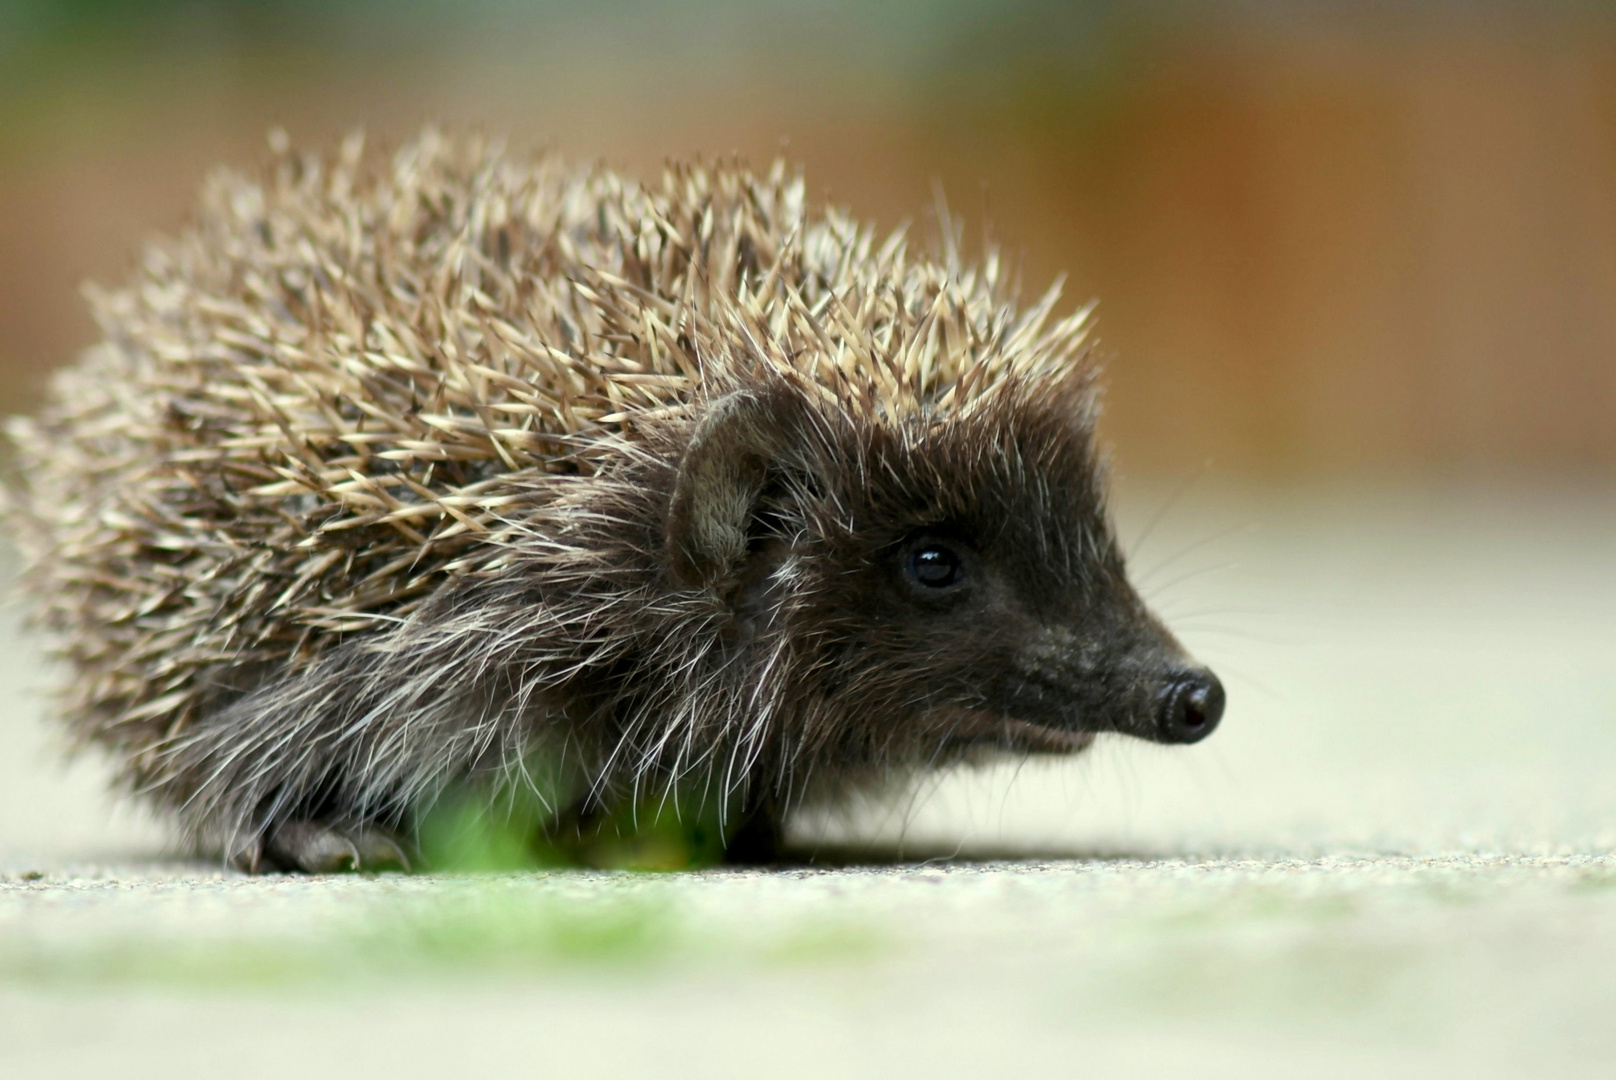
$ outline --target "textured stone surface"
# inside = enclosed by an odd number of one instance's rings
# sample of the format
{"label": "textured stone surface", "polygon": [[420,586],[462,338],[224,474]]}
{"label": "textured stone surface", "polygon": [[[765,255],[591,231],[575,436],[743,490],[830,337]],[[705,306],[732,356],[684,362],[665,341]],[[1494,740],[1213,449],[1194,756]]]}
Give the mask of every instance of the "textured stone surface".
{"label": "textured stone surface", "polygon": [[[107,810],[93,759],[64,772],[49,758],[34,696],[46,673],[14,630],[0,658],[0,967],[0,1069],[146,1076],[489,1072],[543,1075],[971,1075],[993,1073],[1238,1076],[1610,1075],[1616,1052],[1616,654],[1616,498],[1575,492],[1472,496],[1357,491],[1297,498],[1199,490],[1145,541],[1136,562],[1189,642],[1225,673],[1233,700],[1224,731],[1188,751],[1112,743],[1080,762],[1034,763],[948,779],[916,799],[802,827],[804,848],[862,842],[912,861],[693,875],[543,874],[472,878],[243,879],[204,865],[161,860],[162,838],[135,813]],[[1125,505],[1124,535],[1135,535],[1154,508],[1150,497]],[[987,861],[917,861],[954,852]]]}

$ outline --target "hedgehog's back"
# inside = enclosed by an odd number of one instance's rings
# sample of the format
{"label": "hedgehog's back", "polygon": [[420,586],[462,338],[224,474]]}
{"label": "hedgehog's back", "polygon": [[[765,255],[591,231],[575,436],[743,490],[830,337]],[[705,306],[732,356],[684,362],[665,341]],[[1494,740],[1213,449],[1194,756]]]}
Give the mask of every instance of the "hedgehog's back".
{"label": "hedgehog's back", "polygon": [[646,217],[647,195],[606,172],[568,172],[550,158],[517,164],[477,144],[451,145],[429,133],[378,172],[352,139],[332,162],[280,153],[262,184],[224,173],[210,180],[196,225],[177,241],[151,246],[129,288],[92,297],[106,340],[55,378],[49,403],[37,418],[13,423],[22,477],[11,514],[28,560],[27,584],[80,676],[70,688],[69,714],[84,734],[141,747],[185,724],[205,702],[204,685],[240,682],[231,672],[272,672],[306,662],[337,637],[398,616],[442,584],[457,562],[476,557],[478,537],[525,502],[544,499],[546,476],[590,474],[609,458],[622,424],[603,417],[676,404],[690,387],[683,372],[650,371],[610,343],[612,326],[576,283],[623,272],[629,224]]}
{"label": "hedgehog's back", "polygon": [[222,695],[308,662],[338,638],[396,622],[459,573],[493,565],[501,548],[487,536],[630,456],[656,433],[678,432],[702,402],[764,376],[788,378],[830,407],[891,424],[969,410],[1014,378],[1035,377],[1079,363],[1084,316],[1046,324],[1055,297],[1018,312],[993,255],[980,267],[962,266],[951,240],[936,259],[909,259],[899,233],[883,244],[838,212],[806,213],[801,180],[734,167],[674,167],[650,190],[603,170],[569,171],[549,157],[520,163],[478,143],[450,143],[429,132],[381,168],[352,140],[330,161],[280,152],[262,182],[222,173],[209,182],[197,224],[178,240],[149,248],[131,287],[94,297],[106,340],[61,374],[40,417],[12,425],[23,475],[11,512],[29,562],[27,581],[64,653],[78,668],[66,711],[81,733],[138,751],[174,734]]}

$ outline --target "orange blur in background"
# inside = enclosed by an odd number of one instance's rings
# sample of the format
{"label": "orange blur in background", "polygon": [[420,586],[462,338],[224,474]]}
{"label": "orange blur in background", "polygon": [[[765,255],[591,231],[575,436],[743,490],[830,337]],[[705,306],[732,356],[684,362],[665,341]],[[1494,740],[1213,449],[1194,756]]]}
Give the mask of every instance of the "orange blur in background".
{"label": "orange blur in background", "polygon": [[301,145],[326,147],[356,125],[393,144],[429,120],[506,135],[515,148],[545,146],[649,176],[667,156],[743,154],[759,163],[782,151],[805,166],[810,190],[888,228],[910,218],[927,231],[937,182],[972,236],[990,235],[1021,258],[1029,294],[1066,272],[1068,304],[1101,298],[1099,331],[1110,374],[1108,431],[1125,474],[1184,476],[1203,468],[1275,478],[1605,476],[1616,456],[1616,19],[1576,4],[1382,5],[1355,16],[1327,5],[894,1],[886,4],[617,0],[587,5],[357,0],[345,2],[0,2],[0,410],[27,409],[47,372],[95,338],[79,283],[119,283],[143,238],[182,227],[201,177],[215,163],[251,167],[277,123]]}

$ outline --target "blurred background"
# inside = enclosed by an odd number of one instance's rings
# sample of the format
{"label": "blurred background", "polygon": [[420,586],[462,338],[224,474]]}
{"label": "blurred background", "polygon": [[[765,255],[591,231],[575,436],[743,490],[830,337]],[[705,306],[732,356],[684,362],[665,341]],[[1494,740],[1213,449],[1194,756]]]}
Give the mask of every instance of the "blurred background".
{"label": "blurred background", "polygon": [[[122,281],[143,238],[183,228],[202,175],[217,163],[252,168],[278,124],[301,146],[329,147],[356,125],[394,145],[431,120],[651,176],[668,156],[784,153],[804,166],[811,191],[887,228],[911,220],[928,233],[936,185],[976,238],[985,230],[1018,258],[1030,293],[1065,272],[1070,306],[1098,297],[1123,536],[1149,598],[1231,687],[1230,718],[1214,740],[1187,751],[1108,743],[1077,766],[1013,768],[904,802],[879,819],[885,837],[927,837],[945,853],[967,838],[985,852],[1042,843],[1064,851],[1609,850],[1616,834],[1616,486],[1616,5],[1558,0],[1320,2],[1149,0],[593,0],[0,0],[0,412],[29,408],[48,370],[94,340],[79,283]],[[0,850],[117,849],[93,767],[63,788],[33,722],[0,725]],[[0,707],[40,713],[32,642],[0,656]]]}
{"label": "blurred background", "polygon": [[1181,475],[1210,460],[1231,473],[1283,477],[1605,475],[1616,454],[1616,11],[1600,2],[1197,3],[1166,0],[698,0],[530,0],[0,0],[0,410],[26,408],[44,372],[93,338],[78,284],[121,280],[142,237],[181,228],[203,171],[218,162],[252,166],[276,123],[303,145],[327,146],[356,125],[394,143],[430,119],[649,173],[670,155],[742,153],[759,162],[783,151],[805,165],[811,189],[886,227],[927,214],[938,181],[958,214],[1020,255],[1031,290],[1066,272],[1072,304],[1097,296],[1112,388],[1109,427],[1126,472]]}

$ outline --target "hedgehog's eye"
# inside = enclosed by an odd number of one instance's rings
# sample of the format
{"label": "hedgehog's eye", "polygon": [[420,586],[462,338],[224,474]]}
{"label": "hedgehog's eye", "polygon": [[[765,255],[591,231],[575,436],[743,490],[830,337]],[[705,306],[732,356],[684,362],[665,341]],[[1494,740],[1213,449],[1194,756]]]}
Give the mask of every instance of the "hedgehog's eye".
{"label": "hedgehog's eye", "polygon": [[948,590],[960,586],[967,579],[964,564],[959,554],[949,546],[940,543],[927,541],[914,548],[908,556],[906,570],[913,581],[927,590]]}

